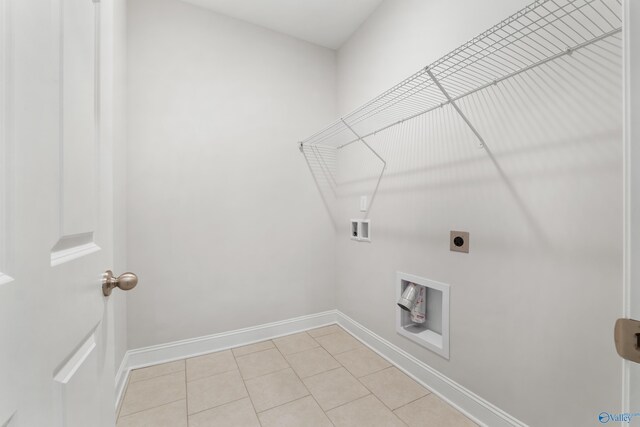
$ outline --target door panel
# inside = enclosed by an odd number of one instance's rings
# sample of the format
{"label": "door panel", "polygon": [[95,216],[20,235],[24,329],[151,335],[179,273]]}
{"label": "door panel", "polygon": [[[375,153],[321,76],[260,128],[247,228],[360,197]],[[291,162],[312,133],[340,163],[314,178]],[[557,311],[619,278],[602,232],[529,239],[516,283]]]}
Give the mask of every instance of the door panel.
{"label": "door panel", "polygon": [[[5,317],[17,319],[18,307],[8,301],[15,301],[17,296],[16,291],[10,271],[9,254],[12,250],[10,238],[10,224],[9,220],[11,212],[10,199],[10,184],[12,180],[10,155],[13,142],[11,128],[13,107],[12,102],[11,69],[12,57],[11,26],[11,0],[0,0],[0,312],[2,321]],[[16,347],[16,338],[14,333],[3,331],[0,335],[0,340],[3,344],[0,353],[0,384],[17,383],[15,371],[1,367],[10,365],[14,370],[19,359],[19,352]],[[0,426],[16,425],[13,421],[15,412],[18,406],[18,400],[10,388],[0,387]]]}
{"label": "door panel", "polygon": [[0,248],[0,272],[13,278],[0,287],[0,427],[10,422],[12,426],[113,426],[115,417],[112,308],[109,299],[103,297],[101,287],[102,273],[112,267],[113,214],[111,117],[112,103],[112,56],[110,40],[112,36],[112,3],[89,0],[0,0],[2,94],[10,92],[0,103],[0,119],[4,125],[0,137],[0,166],[9,166],[0,170]]}
{"label": "door panel", "polygon": [[3,34],[0,38],[0,152],[0,286],[12,280],[9,274],[9,265],[8,255],[10,251],[10,239],[8,223],[10,212],[8,204],[9,200],[9,182],[11,178],[11,172],[9,159],[11,139],[11,73],[10,63],[11,57],[11,40],[7,37],[10,33],[9,6],[9,0],[0,0],[0,30]]}
{"label": "door panel", "polygon": [[99,250],[95,242],[95,235],[97,223],[98,172],[100,161],[98,156],[99,140],[99,89],[98,78],[99,60],[98,56],[99,12],[99,4],[86,0],[59,0],[59,44],[58,57],[61,73],[60,146],[60,175],[58,192],[60,199],[59,213],[60,233],[59,239],[53,247],[51,257],[52,267]]}
{"label": "door panel", "polygon": [[56,425],[74,427],[85,427],[95,424],[95,414],[100,413],[100,405],[99,396],[95,393],[87,393],[91,388],[95,388],[95,375],[99,370],[98,357],[96,349],[96,336],[93,332],[86,341],[74,352],[72,356],[60,369],[54,376],[54,410],[58,413],[53,417],[58,419]]}
{"label": "door panel", "polygon": [[[624,3],[625,71],[625,163],[626,169],[625,180],[626,190],[625,235],[626,239],[625,252],[625,283],[625,298],[624,317],[640,319],[640,82],[637,77],[640,70],[640,4],[632,0],[628,0]],[[627,381],[623,407],[624,412],[640,412],[640,364],[624,361],[625,377]]]}

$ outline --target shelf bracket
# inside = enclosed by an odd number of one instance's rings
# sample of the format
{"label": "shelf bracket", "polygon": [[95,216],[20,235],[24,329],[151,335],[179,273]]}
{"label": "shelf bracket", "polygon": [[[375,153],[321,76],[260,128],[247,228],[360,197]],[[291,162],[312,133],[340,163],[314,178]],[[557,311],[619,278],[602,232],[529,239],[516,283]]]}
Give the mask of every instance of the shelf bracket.
{"label": "shelf bracket", "polygon": [[361,137],[342,117],[341,119],[342,123],[354,134],[356,138],[364,144],[367,149],[368,149],[382,162],[383,166],[379,176],[375,187],[373,192],[371,196],[370,202],[365,215],[366,216],[371,208],[373,204],[374,200],[379,188],[380,183],[387,165],[386,161],[365,141],[363,137]]}
{"label": "shelf bracket", "polygon": [[448,93],[446,90],[436,78],[428,67],[425,70],[430,77],[433,81],[438,87],[447,100],[453,107],[459,115],[478,139],[480,142],[479,148],[484,148],[486,144],[484,140],[480,134],[470,121],[458,106],[452,97]]}

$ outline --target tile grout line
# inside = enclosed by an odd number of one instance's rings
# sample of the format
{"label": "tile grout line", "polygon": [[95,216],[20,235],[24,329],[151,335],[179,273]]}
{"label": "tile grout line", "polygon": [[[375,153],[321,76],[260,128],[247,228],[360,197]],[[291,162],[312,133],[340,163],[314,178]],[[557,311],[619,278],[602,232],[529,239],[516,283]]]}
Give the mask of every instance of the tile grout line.
{"label": "tile grout line", "polygon": [[[260,426],[262,426],[259,415],[266,412],[305,398],[310,396],[332,425],[335,425],[328,416],[328,412],[362,399],[372,396],[386,407],[403,425],[407,425],[395,412],[363,383],[361,379],[381,372],[391,368],[398,368],[393,362],[387,367],[374,371],[360,377],[354,376],[336,356],[352,351],[358,350],[360,348],[353,348],[333,354],[329,353],[326,349],[316,338],[343,333],[358,341],[358,344],[362,345],[359,339],[336,323],[321,328],[326,328],[334,325],[340,330],[315,337],[310,335],[308,331],[320,328],[314,328],[281,337],[305,334],[315,342],[318,346],[290,353],[286,356],[272,339],[259,342],[270,342],[274,347],[237,356],[233,352],[233,348],[227,349],[232,354],[236,369],[220,372],[190,381],[187,376],[187,360],[197,357],[224,352],[225,350],[213,352],[198,356],[181,359],[184,363],[184,369],[136,381],[132,384],[147,381],[170,375],[174,375],[183,372],[184,374],[187,427],[190,425],[189,417],[194,415],[248,398],[251,403],[253,410]],[[329,410],[325,411],[307,387],[304,381],[292,367],[287,357],[293,355],[320,348],[327,352],[332,359],[341,366],[305,377],[307,379],[342,368],[358,382],[369,394],[341,404]],[[188,383],[235,371],[239,373],[246,395],[240,398],[190,414],[188,410],[188,403],[189,399],[188,388]],[[246,382],[255,379],[287,370],[291,370],[307,391],[307,395],[292,400],[258,412],[248,391]],[[286,362],[287,367],[262,375],[246,379],[242,375],[238,363],[239,358],[275,349]],[[138,411],[123,415],[122,410],[123,404],[126,399],[131,383],[129,373],[121,404],[116,417],[116,422],[122,418],[137,414],[181,401],[182,399],[178,399]],[[396,408],[398,410],[433,393],[426,389],[427,394],[418,397]],[[245,346],[235,347],[240,348]]]}
{"label": "tile grout line", "polygon": [[291,366],[287,366],[289,367],[278,369],[276,370],[262,375],[256,376],[249,378],[246,379],[242,378],[243,382],[246,381],[251,381],[255,379],[261,378],[265,376],[281,372],[288,369],[292,369]]}
{"label": "tile grout line", "polygon": [[185,378],[186,376],[186,370],[180,370],[172,372],[157,375],[155,376],[135,381],[130,384],[136,384],[156,379],[158,378],[167,376],[175,374],[182,372],[185,372]]}
{"label": "tile grout line", "polygon": [[[358,383],[362,385],[365,389],[369,391],[369,394],[366,396],[361,397],[363,398],[368,396],[368,395],[372,395],[379,401],[403,424],[408,425],[396,414],[392,408],[391,408],[381,399],[374,393],[357,377],[351,374]],[[394,368],[398,368],[394,365],[392,363],[390,367],[384,368],[361,377],[362,378],[381,372],[387,369]],[[406,404],[411,403],[425,396],[421,396],[411,401]],[[355,337],[347,331],[345,331],[348,335],[357,340],[357,338]],[[342,354],[347,352],[342,352],[340,353],[336,353],[336,355]],[[348,369],[345,366],[345,370],[350,373]],[[431,392],[427,390],[427,396]],[[358,343],[362,345],[362,343],[358,340]],[[342,364],[338,359],[338,361],[342,366]],[[343,404],[346,405],[347,403]]]}
{"label": "tile grout line", "polygon": [[[262,422],[261,422],[255,407],[255,405],[252,398],[248,391],[247,384],[246,386],[246,381],[242,375],[242,372],[240,372],[240,377],[244,387],[247,394],[247,398],[248,398],[254,413],[260,427],[261,426],[262,427]],[[237,357],[232,350],[232,354],[235,362],[239,369],[237,358]],[[249,353],[245,355],[242,355],[245,356],[251,354],[258,353],[259,351],[257,352]],[[272,340],[269,340],[274,346],[275,349],[275,342],[274,344]]]}
{"label": "tile grout line", "polygon": [[120,415],[119,418],[124,418],[129,416],[134,415],[147,411],[165,406],[184,400],[186,401],[186,395],[185,398],[182,398],[178,399],[158,405],[141,410],[133,412],[129,414]]}
{"label": "tile grout line", "polygon": [[[308,331],[301,331],[303,332],[298,332],[293,334],[277,338],[273,340],[273,342],[275,346],[280,352],[283,357],[289,356],[295,354],[310,350],[317,348],[322,348],[321,344],[316,341],[309,333],[308,335]],[[286,355],[281,351],[276,342],[277,339],[281,339],[296,335],[302,335],[300,334],[304,334],[314,341],[316,345],[317,346],[289,353]]]}
{"label": "tile grout line", "polygon": [[[335,425],[331,420],[327,414],[317,400],[313,395],[304,382],[293,368],[291,368],[294,374],[298,379],[303,386],[307,391],[307,395],[300,398],[301,399],[310,396],[318,406],[325,416],[334,427],[335,427]],[[319,343],[312,337],[308,334],[307,334],[313,341],[321,347],[323,348],[320,343]],[[278,350],[284,359],[285,355],[278,349]],[[289,363],[288,360],[287,363]],[[287,402],[290,403],[292,402]]]}
{"label": "tile grout line", "polygon": [[375,395],[370,392],[369,393],[363,396],[357,398],[348,402],[343,403],[336,406],[337,407],[332,408],[325,412],[330,412],[334,410],[352,403],[370,396],[374,396],[375,398]]}
{"label": "tile grout line", "polygon": [[[248,391],[248,389],[245,381],[243,377],[242,378],[242,373],[239,371],[240,378],[242,382],[246,394],[246,398],[248,398],[259,425],[262,426],[262,425],[256,412],[255,405]],[[235,358],[235,354],[234,356],[232,352],[232,356],[234,357],[234,361],[237,366],[237,361]]]}
{"label": "tile grout line", "polygon": [[[247,357],[248,356],[256,355],[256,354],[265,352],[277,349],[277,345],[276,347],[274,342],[274,347],[257,351],[239,356],[232,355],[234,356],[234,359]],[[212,354],[216,353],[214,352],[215,353],[210,353]],[[237,359],[236,362],[237,364]]]}
{"label": "tile grout line", "polygon": [[184,359],[185,371],[185,378],[184,384],[185,382],[185,409],[186,421],[187,427],[189,427],[190,422],[189,417],[189,407],[188,403],[189,399],[188,386],[187,388],[188,383],[187,378],[187,359]]}
{"label": "tile grout line", "polygon": [[231,353],[234,360],[235,365],[235,369],[231,369],[210,374],[197,378],[193,380],[189,380],[187,374],[187,361],[193,359],[202,357],[214,354],[218,354],[227,351],[231,351],[231,349],[226,349],[228,350],[223,350],[202,355],[194,357],[183,359],[181,359],[185,361],[185,378],[186,383],[198,381],[203,379],[222,374],[235,371],[239,371],[239,367],[232,352]]}
{"label": "tile grout line", "polygon": [[[127,383],[123,395],[123,404],[126,399],[127,394],[130,384],[140,383],[156,379],[162,377],[177,374],[183,372],[185,381],[185,403],[186,409],[187,427],[189,427],[189,416],[212,409],[216,408],[223,405],[241,400],[245,398],[249,398],[257,418],[257,413],[254,406],[247,389],[245,381],[240,371],[237,361],[237,357],[241,357],[269,350],[275,349],[284,357],[283,355],[272,340],[266,340],[262,342],[271,341],[274,347],[245,354],[246,355],[237,356],[233,353],[232,349],[228,349],[234,360],[236,367],[234,370],[229,370],[209,375],[190,381],[187,378],[187,361],[199,357],[206,356],[207,354],[199,356],[181,359],[178,360],[183,362],[184,369],[177,370],[173,372],[166,373],[138,380],[132,383],[130,373],[127,377]],[[235,400],[190,414],[188,410],[188,383],[234,371],[238,371],[246,393],[246,396]],[[127,417],[174,403],[184,399],[178,399],[173,401],[172,401],[123,415],[122,412],[122,404],[120,405],[116,419],[116,423],[122,418]],[[271,373],[276,373],[286,369],[292,369],[285,357],[285,360],[289,366],[288,368],[284,368]],[[208,353],[209,354],[214,354],[224,352],[223,351]],[[166,362],[169,363],[175,363],[173,362]]]}
{"label": "tile grout line", "polygon": [[[233,353],[234,358],[242,357],[269,350],[271,350],[276,347],[274,341],[273,343],[273,339],[268,339],[266,340],[257,342],[252,344],[244,345],[237,347],[233,347],[228,349]],[[271,342],[273,346],[273,347],[268,348],[259,350],[252,351],[248,353],[239,355],[236,355],[233,351],[234,349],[238,349],[263,343],[265,342]],[[212,354],[217,352],[212,352],[214,353],[209,353],[207,354]]]}
{"label": "tile grout line", "polygon": [[211,410],[216,409],[229,404],[237,402],[241,400],[249,398],[249,396],[248,395],[220,404],[215,406],[200,410],[196,412],[189,414],[186,415],[189,416],[187,417],[192,416]]}
{"label": "tile grout line", "polygon": [[402,405],[397,408],[392,410],[393,412],[413,403],[423,398],[427,397],[433,393],[429,392],[428,393],[428,394],[421,396],[407,403]]}

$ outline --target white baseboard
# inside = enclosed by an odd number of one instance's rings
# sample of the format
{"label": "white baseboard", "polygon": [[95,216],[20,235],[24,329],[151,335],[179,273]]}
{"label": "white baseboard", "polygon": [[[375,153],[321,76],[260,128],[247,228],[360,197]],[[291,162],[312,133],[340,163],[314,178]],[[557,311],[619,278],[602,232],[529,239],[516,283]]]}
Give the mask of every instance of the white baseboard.
{"label": "white baseboard", "polygon": [[128,365],[128,358],[129,352],[126,352],[116,373],[115,382],[116,399],[115,397],[116,417],[119,412],[120,407],[124,394],[128,380],[129,374],[131,369]]}
{"label": "white baseboard", "polygon": [[127,351],[116,376],[116,408],[119,407],[130,371],[134,369],[191,357],[253,343],[331,324],[337,323],[370,348],[395,365],[404,372],[480,425],[494,427],[506,427],[510,426],[527,427],[522,422],[442,374],[393,344],[374,333],[346,315],[336,310],[324,312],[208,336],[174,342]]}
{"label": "white baseboard", "polygon": [[527,427],[527,425],[444,375],[388,341],[377,335],[343,313],[338,311],[338,324],[370,348],[386,359],[408,375],[481,426],[502,427]]}
{"label": "white baseboard", "polygon": [[127,351],[116,376],[116,409],[119,407],[130,371],[135,369],[223,350],[257,342],[336,323],[337,319],[337,310],[328,311],[242,329],[201,337],[168,343]]}

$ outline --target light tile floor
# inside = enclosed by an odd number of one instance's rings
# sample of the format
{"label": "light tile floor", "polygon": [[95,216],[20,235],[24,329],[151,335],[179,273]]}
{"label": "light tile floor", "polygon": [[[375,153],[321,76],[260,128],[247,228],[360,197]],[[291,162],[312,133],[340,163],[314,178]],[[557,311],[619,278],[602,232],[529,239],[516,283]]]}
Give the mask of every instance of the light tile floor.
{"label": "light tile floor", "polygon": [[336,324],[250,345],[132,371],[117,422],[117,427],[201,427],[210,426],[233,427],[261,427],[402,426],[467,427],[475,424],[365,346]]}

